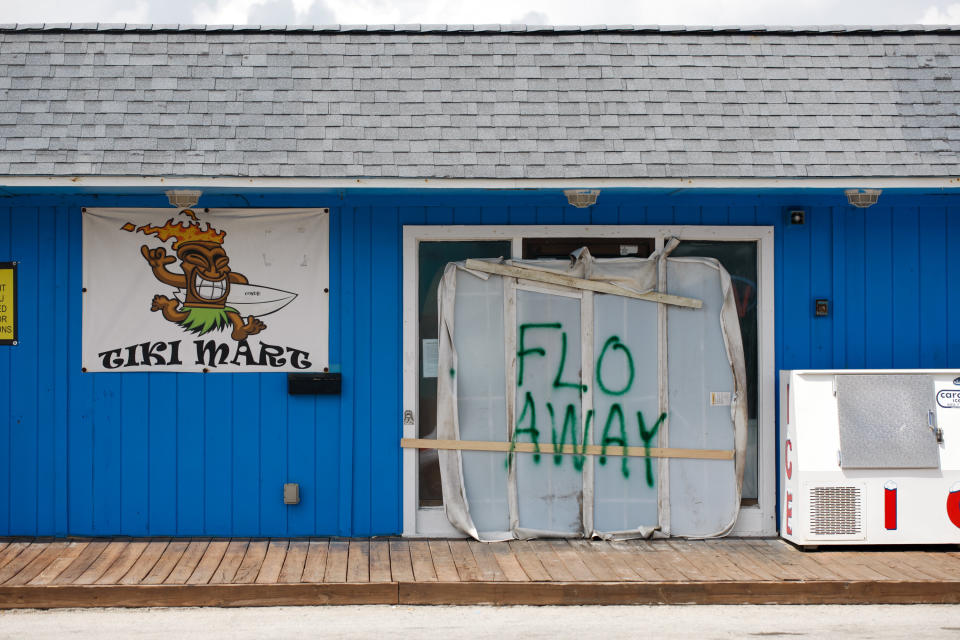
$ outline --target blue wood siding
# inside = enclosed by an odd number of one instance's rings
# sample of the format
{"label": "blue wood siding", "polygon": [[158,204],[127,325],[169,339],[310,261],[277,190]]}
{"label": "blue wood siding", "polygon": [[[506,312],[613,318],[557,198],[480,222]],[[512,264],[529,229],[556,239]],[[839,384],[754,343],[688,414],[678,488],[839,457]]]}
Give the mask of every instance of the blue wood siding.
{"label": "blue wood siding", "polygon": [[[408,224],[642,224],[768,225],[776,227],[776,368],[960,367],[960,291],[947,276],[960,248],[960,200],[957,196],[887,191],[870,210],[852,209],[837,196],[814,192],[605,192],[596,206],[582,210],[566,206],[557,192],[515,191],[465,192],[445,191],[205,196],[204,206],[329,206],[331,210],[331,265],[330,363],[343,373],[341,396],[287,396],[285,374],[81,373],[81,206],[168,206],[163,196],[57,195],[5,198],[0,208],[0,261],[19,260],[19,347],[0,347],[0,535],[369,535],[398,533],[401,528],[401,432],[402,226]],[[301,504],[282,505],[282,483],[301,483]],[[806,225],[785,225],[788,207],[805,207]],[[813,317],[813,300],[830,299],[830,317]]]}

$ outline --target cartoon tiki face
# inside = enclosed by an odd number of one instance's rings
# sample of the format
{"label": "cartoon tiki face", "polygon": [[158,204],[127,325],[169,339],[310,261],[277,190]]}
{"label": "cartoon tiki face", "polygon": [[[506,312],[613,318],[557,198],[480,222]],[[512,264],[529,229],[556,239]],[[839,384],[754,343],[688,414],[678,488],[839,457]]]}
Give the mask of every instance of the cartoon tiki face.
{"label": "cartoon tiki face", "polygon": [[229,258],[221,244],[207,241],[192,241],[178,244],[176,250],[186,281],[186,290],[184,305],[192,307],[213,308],[224,308],[230,289],[230,275]]}
{"label": "cartoon tiki face", "polygon": [[[235,309],[227,306],[231,283],[248,284],[247,278],[229,268],[229,259],[222,245],[227,232],[214,230],[207,222],[205,230],[201,227],[193,211],[186,209],[180,212],[194,222],[177,223],[171,218],[162,226],[145,225],[138,227],[129,222],[121,228],[126,231],[154,235],[163,242],[174,239],[173,248],[176,258],[167,254],[165,247],[150,248],[147,244],[140,248],[157,281],[184,291],[182,301],[159,294],[153,297],[151,311],[161,311],[165,319],[200,335],[232,326],[231,337],[238,341],[266,329],[266,324],[251,315],[244,320]],[[179,260],[182,273],[170,272],[166,266]]]}

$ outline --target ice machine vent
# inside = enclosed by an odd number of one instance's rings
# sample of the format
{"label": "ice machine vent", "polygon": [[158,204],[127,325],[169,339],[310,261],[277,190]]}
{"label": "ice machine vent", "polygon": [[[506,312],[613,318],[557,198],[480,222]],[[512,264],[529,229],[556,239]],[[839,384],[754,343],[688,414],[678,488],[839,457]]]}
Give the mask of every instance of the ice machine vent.
{"label": "ice machine vent", "polygon": [[809,489],[809,518],[810,534],[817,536],[852,536],[862,534],[863,522],[863,507],[862,488],[855,486],[814,486]]}

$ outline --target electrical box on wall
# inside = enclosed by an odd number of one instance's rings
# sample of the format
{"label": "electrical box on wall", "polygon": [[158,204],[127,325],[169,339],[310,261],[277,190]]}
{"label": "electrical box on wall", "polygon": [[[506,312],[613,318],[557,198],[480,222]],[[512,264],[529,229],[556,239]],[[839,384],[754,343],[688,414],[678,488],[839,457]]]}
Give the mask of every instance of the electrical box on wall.
{"label": "electrical box on wall", "polygon": [[782,371],[780,384],[781,404],[781,536],[798,545],[960,543],[960,370],[832,370],[823,371]]}
{"label": "electrical box on wall", "polygon": [[288,393],[292,395],[336,395],[341,393],[341,374],[336,372],[320,372],[316,373],[288,373]]}
{"label": "electrical box on wall", "polygon": [[294,505],[299,504],[300,500],[299,483],[285,483],[283,486],[283,502],[287,505]]}

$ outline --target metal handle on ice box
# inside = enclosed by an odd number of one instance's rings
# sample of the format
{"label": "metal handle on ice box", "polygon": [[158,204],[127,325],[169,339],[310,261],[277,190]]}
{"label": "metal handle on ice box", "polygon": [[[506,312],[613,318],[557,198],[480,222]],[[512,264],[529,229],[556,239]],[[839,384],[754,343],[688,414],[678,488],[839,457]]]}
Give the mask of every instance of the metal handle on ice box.
{"label": "metal handle on ice box", "polygon": [[936,426],[935,421],[935,414],[933,410],[928,410],[928,426],[933,432],[935,436],[936,440],[938,444],[942,444],[944,441],[942,428]]}

